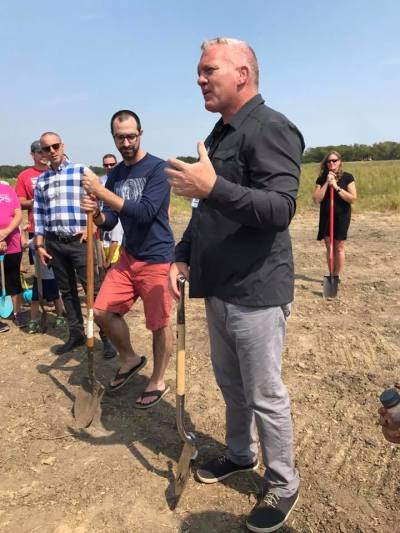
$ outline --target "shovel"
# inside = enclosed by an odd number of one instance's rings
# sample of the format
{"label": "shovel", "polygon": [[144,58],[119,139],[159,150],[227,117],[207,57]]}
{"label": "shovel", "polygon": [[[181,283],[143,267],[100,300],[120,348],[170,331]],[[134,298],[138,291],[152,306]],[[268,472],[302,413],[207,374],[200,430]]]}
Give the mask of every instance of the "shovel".
{"label": "shovel", "polygon": [[333,298],[337,296],[339,279],[338,276],[333,276],[334,266],[334,190],[332,186],[330,186],[330,236],[329,259],[329,267],[330,275],[324,277],[323,290],[323,298]]}
{"label": "shovel", "polygon": [[91,424],[95,415],[99,408],[105,389],[101,383],[96,379],[94,369],[94,356],[93,352],[94,340],[93,330],[94,324],[93,310],[94,294],[94,259],[93,214],[88,212],[87,219],[87,316],[87,335],[86,344],[87,348],[88,376],[83,379],[81,386],[76,396],[74,407],[74,414],[77,425],[81,428],[86,428]]}
{"label": "shovel", "polygon": [[185,279],[183,275],[179,275],[177,280],[180,293],[180,297],[177,312],[177,347],[176,370],[176,378],[177,382],[176,389],[176,418],[178,431],[180,436],[184,443],[184,446],[178,464],[175,482],[175,507],[177,506],[186,484],[190,470],[190,463],[197,453],[195,445],[195,437],[192,433],[188,433],[185,428],[184,423],[185,389],[185,312],[184,305],[185,293]]}
{"label": "shovel", "polygon": [[11,296],[7,296],[6,293],[5,284],[4,265],[3,260],[4,262],[4,255],[0,255],[1,274],[2,294],[0,298],[0,314],[1,318],[8,318],[12,314],[13,310],[13,304]]}
{"label": "shovel", "polygon": [[41,311],[40,328],[42,333],[45,333],[47,329],[47,312],[45,309],[43,299],[43,283],[41,271],[42,266],[41,265],[41,261],[38,253],[36,251],[34,260],[35,262],[35,270],[37,282],[38,294]]}

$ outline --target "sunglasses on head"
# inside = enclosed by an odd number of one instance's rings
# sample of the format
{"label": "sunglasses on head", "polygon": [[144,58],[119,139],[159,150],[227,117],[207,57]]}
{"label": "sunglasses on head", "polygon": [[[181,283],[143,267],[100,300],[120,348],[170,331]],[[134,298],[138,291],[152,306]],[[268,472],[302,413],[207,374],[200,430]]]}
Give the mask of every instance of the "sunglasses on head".
{"label": "sunglasses on head", "polygon": [[56,151],[60,148],[61,144],[62,143],[54,143],[54,144],[46,146],[41,147],[41,150],[46,153],[50,153],[50,152],[52,148],[55,152]]}
{"label": "sunglasses on head", "polygon": [[327,164],[332,163],[337,163],[335,162],[339,161],[339,159],[329,159],[328,161],[327,159]]}

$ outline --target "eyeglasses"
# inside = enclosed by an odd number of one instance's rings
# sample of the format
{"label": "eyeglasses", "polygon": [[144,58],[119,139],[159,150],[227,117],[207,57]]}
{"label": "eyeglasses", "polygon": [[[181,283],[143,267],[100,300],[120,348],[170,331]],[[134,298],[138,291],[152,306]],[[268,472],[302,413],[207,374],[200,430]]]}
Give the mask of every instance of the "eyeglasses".
{"label": "eyeglasses", "polygon": [[340,160],[338,159],[329,159],[331,160],[327,160],[326,163],[328,164],[332,163],[336,163],[336,162]]}
{"label": "eyeglasses", "polygon": [[46,146],[41,147],[42,151],[46,153],[50,153],[50,152],[52,148],[55,152],[56,151],[60,148],[61,144],[62,143],[54,143],[54,144]]}
{"label": "eyeglasses", "polygon": [[113,163],[105,163],[103,164],[103,168],[113,168],[117,163],[115,162]]}
{"label": "eyeglasses", "polygon": [[140,135],[140,134],[133,133],[131,134],[124,135],[120,134],[116,134],[113,136],[115,141],[120,144],[121,144],[126,140],[124,139],[128,140],[129,143],[134,143]]}

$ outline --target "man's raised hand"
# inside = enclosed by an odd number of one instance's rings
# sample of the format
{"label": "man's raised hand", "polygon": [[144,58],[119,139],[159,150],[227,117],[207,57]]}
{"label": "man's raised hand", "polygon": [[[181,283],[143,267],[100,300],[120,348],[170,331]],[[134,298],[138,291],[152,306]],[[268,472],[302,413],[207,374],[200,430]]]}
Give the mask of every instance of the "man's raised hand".
{"label": "man's raised hand", "polygon": [[211,162],[208,156],[207,151],[203,142],[199,141],[197,144],[197,148],[199,159],[196,163],[189,164],[174,158],[168,160],[168,166],[165,171],[169,178],[169,182],[176,195],[192,198],[205,198],[209,195],[215,184],[217,177]]}

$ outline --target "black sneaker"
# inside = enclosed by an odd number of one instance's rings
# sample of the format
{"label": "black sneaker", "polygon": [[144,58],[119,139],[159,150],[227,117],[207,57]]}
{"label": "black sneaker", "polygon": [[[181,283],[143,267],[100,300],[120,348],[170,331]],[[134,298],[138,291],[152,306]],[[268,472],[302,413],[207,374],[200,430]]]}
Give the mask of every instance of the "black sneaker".
{"label": "black sneaker", "polygon": [[21,328],[25,328],[27,325],[28,320],[27,319],[25,315],[20,312],[16,313],[14,313],[14,322],[17,327]]}
{"label": "black sneaker", "polygon": [[198,469],[196,473],[197,477],[201,482],[209,484],[218,482],[234,474],[244,472],[256,470],[259,465],[258,460],[248,465],[239,465],[233,462],[225,456],[223,455],[211,460]]}
{"label": "black sneaker", "polygon": [[0,333],[3,333],[9,331],[9,329],[10,329],[8,325],[2,322],[0,322]]}
{"label": "black sneaker", "polygon": [[70,336],[68,340],[62,345],[57,346],[54,350],[54,354],[61,355],[70,351],[77,347],[84,345],[86,341],[86,337],[83,335],[79,335],[81,336]]}
{"label": "black sneaker", "polygon": [[259,502],[254,508],[246,521],[246,526],[250,531],[258,533],[267,533],[275,531],[282,527],[288,518],[292,510],[296,504],[300,493],[297,490],[291,497],[283,497],[276,494],[269,489],[263,493]]}

